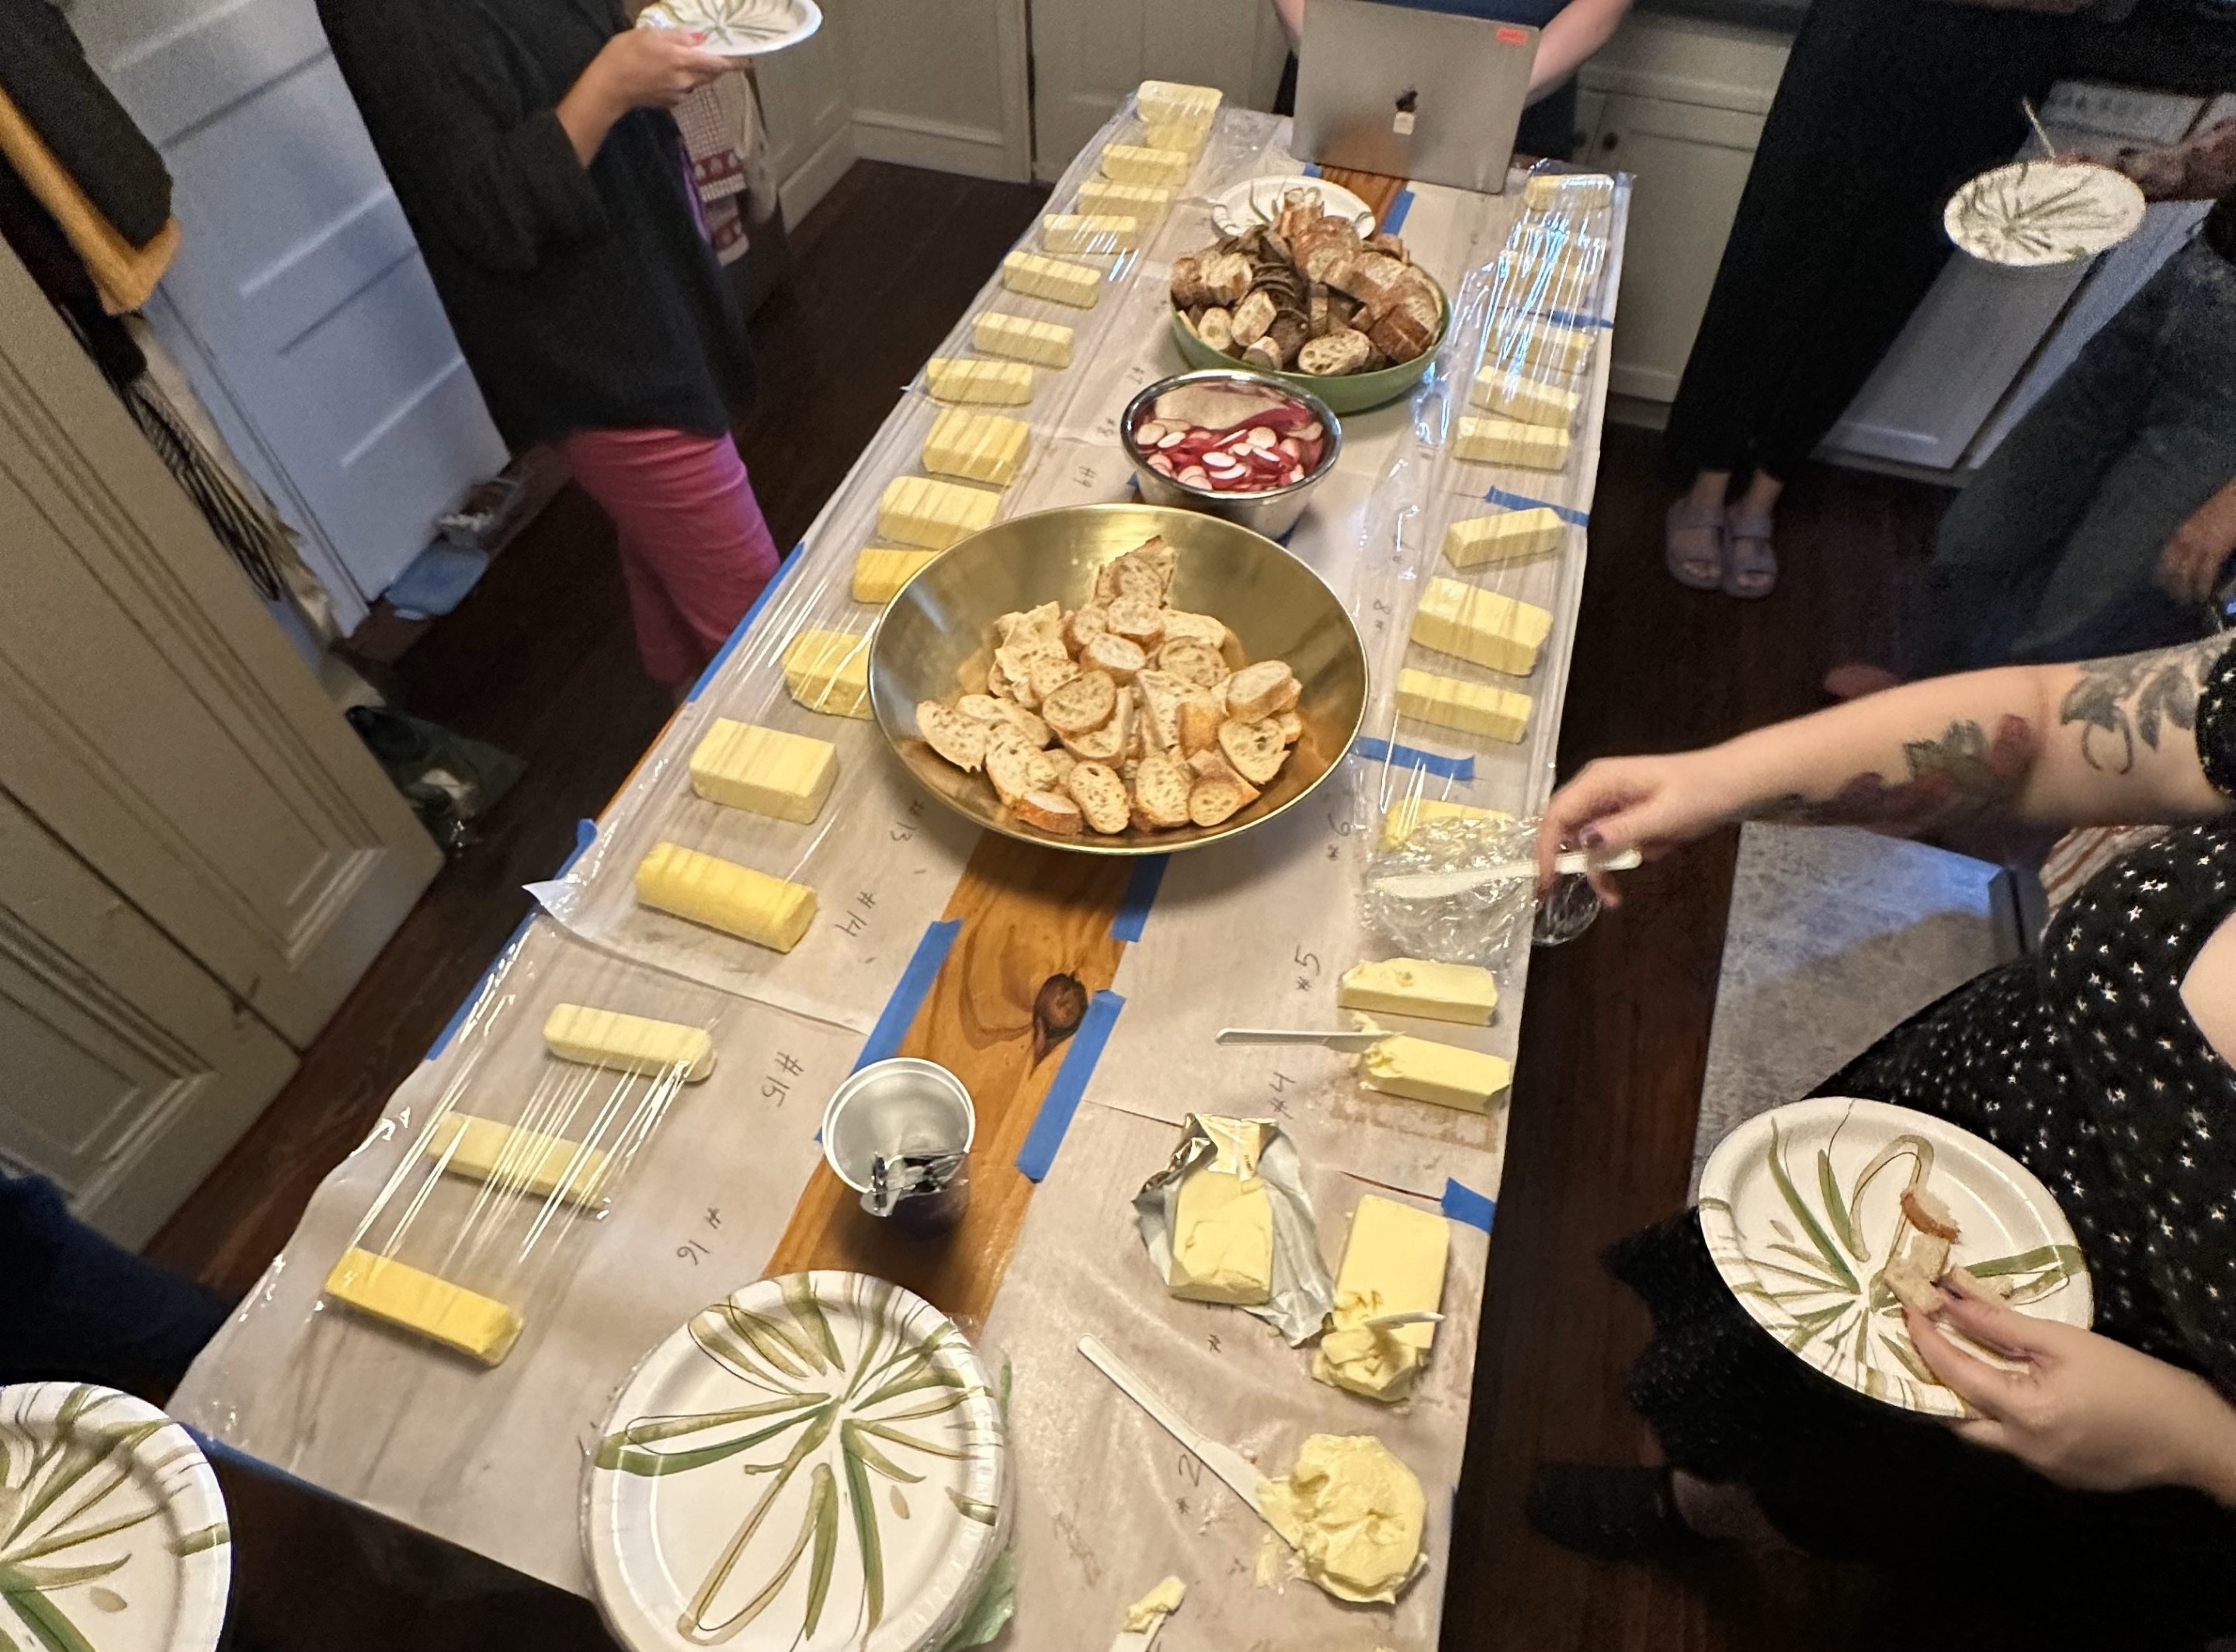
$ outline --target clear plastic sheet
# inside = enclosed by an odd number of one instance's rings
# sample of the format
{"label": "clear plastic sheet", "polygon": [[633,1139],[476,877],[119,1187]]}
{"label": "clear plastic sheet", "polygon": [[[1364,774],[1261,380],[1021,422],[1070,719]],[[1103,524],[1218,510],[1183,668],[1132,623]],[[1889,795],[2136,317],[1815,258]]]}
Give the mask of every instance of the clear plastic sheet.
{"label": "clear plastic sheet", "polygon": [[[1562,877],[1542,902],[1537,898],[1533,872],[1538,818],[1496,815],[1481,819],[1450,817],[1424,820],[1400,839],[1371,854],[1360,896],[1362,916],[1371,930],[1398,956],[1482,965],[1496,972],[1509,968],[1516,948],[1529,943],[1558,944],[1582,933],[1599,910],[1596,897],[1581,877]],[[1508,876],[1470,878],[1493,871]]]}

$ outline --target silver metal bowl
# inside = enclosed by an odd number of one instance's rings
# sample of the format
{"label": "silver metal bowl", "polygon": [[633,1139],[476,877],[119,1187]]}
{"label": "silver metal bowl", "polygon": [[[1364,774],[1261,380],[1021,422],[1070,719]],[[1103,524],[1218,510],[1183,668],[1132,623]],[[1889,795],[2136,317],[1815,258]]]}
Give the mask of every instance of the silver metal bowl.
{"label": "silver metal bowl", "polygon": [[[871,640],[869,669],[873,714],[892,749],[933,795],[978,826],[1011,838],[1089,854],[1142,855],[1192,848],[1246,831],[1295,806],[1315,788],[1347,754],[1364,715],[1368,677],[1364,648],[1346,609],[1310,567],[1259,534],[1207,515],[1143,503],[1073,506],[1010,519],[963,540],[924,567],[889,605]],[[1284,659],[1300,680],[1302,733],[1283,768],[1254,802],[1218,826],[1061,837],[1023,824],[1003,804],[983,773],[967,773],[940,759],[917,732],[916,706],[983,685],[991,655],[991,624],[1001,615],[1053,600],[1074,608],[1089,594],[1101,565],[1160,535],[1177,551],[1174,604],[1225,621],[1252,661]]]}
{"label": "silver metal bowl", "polygon": [[[1128,405],[1119,424],[1120,442],[1135,472],[1143,498],[1152,504],[1174,506],[1215,517],[1277,540],[1290,532],[1302,515],[1313,489],[1332,471],[1341,452],[1342,433],[1339,420],[1321,398],[1264,374],[1239,369],[1206,369],[1167,378],[1146,387]],[[1180,385],[1211,382],[1240,383],[1305,405],[1322,425],[1327,440],[1318,466],[1296,484],[1257,494],[1227,494],[1187,485],[1153,469],[1135,443],[1134,432],[1150,405],[1163,393]]]}

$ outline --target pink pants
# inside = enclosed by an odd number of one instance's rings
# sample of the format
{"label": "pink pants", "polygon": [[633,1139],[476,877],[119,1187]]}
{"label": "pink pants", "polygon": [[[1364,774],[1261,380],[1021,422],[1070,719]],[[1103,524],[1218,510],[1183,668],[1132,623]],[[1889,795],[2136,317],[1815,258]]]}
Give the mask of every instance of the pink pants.
{"label": "pink pants", "polygon": [[558,450],[577,480],[617,524],[621,559],[641,659],[649,675],[671,685],[688,685],[722,645],[779,569],[779,556],[733,438],[709,438],[670,429],[618,429],[578,431],[558,443]]}

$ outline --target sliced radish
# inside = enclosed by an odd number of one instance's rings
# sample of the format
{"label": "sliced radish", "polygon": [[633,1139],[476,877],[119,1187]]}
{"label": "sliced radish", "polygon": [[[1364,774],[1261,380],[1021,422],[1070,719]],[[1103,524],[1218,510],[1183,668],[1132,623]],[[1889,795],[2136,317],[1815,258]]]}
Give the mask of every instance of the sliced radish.
{"label": "sliced radish", "polygon": [[1176,478],[1185,485],[1208,490],[1209,477],[1206,470],[1200,466],[1191,466],[1179,472]]}
{"label": "sliced radish", "polygon": [[1173,477],[1175,468],[1170,458],[1161,452],[1151,454],[1148,461],[1151,468],[1167,477]]}

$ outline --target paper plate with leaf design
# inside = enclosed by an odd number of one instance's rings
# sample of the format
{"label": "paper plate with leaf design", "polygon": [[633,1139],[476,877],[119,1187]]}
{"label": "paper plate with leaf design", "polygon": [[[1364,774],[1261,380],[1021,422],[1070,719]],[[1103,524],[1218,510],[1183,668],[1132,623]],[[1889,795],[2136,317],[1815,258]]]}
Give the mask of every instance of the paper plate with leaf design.
{"label": "paper plate with leaf design", "polygon": [[2106,251],[2133,235],[2144,221],[2146,201],[2141,188],[2128,177],[2106,166],[2079,161],[2026,160],[1996,168],[1969,181],[1954,194],[1943,208],[1944,230],[1955,244],[1976,259],[2007,267],[2043,269],[2064,267]]}
{"label": "paper plate with leaf design", "polygon": [[854,1273],[816,1271],[756,1282],[710,1306],[653,1350],[627,1382],[605,1425],[588,1474],[584,1529],[589,1568],[608,1625],[633,1652],[725,1645],[746,1652],[914,1652],[945,1645],[966,1622],[984,1621],[988,1595],[1006,1574],[1008,1471],[1003,1402],[960,1329],[931,1304],[891,1283]]}
{"label": "paper plate with leaf design", "polygon": [[2074,1234],[2048,1188],[2021,1163],[1985,1140],[1932,1116],[1870,1100],[1819,1096],[1777,1108],[1741,1123],[1716,1147],[1703,1172],[1699,1218],[1714,1265],[1751,1316],[1799,1358],[1850,1387],[1904,1409],[1950,1417],[1965,1414],[1957,1396],[1937,1382],[1912,1348],[1900,1308],[1880,1276],[1904,1221],[1899,1201],[1904,1188],[1922,1183],[1946,1204],[1959,1228],[1951,1260],[2000,1290],[2023,1312],[2088,1329],[2093,1318],[2093,1286]]}
{"label": "paper plate with leaf design", "polygon": [[637,16],[637,27],[685,29],[702,32],[704,49],[726,56],[748,57],[766,56],[802,43],[819,30],[823,16],[814,0],[654,0]]}
{"label": "paper plate with leaf design", "polygon": [[222,1497],[211,1466],[186,1430],[143,1400],[106,1388],[68,1382],[0,1387],[0,1645],[69,1652],[212,1652],[222,1631],[230,1578],[230,1537]]}

